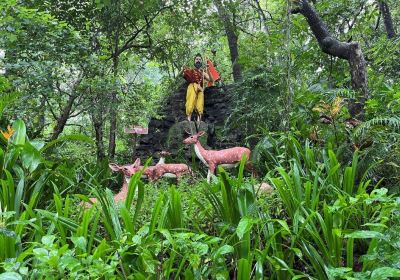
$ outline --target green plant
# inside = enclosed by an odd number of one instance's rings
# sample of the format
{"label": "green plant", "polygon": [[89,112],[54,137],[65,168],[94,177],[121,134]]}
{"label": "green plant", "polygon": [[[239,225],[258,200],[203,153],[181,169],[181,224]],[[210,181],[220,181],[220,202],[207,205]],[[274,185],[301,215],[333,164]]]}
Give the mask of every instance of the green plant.
{"label": "green plant", "polygon": [[[26,128],[23,121],[18,120],[13,123],[14,134],[7,141],[4,147],[0,147],[0,199],[1,225],[0,244],[3,249],[0,255],[0,263],[10,258],[16,258],[24,249],[25,243],[40,239],[40,236],[44,235],[43,225],[41,216],[36,214],[34,209],[49,206],[42,201],[48,194],[46,190],[48,186],[53,186],[55,182],[53,176],[56,171],[55,165],[51,161],[47,161],[43,155],[48,147],[54,143],[49,143],[47,146],[42,143],[29,140],[26,135]],[[68,212],[68,207],[64,210]]]}
{"label": "green plant", "polygon": [[[83,236],[75,236],[70,239],[72,246],[68,244],[60,245],[55,235],[45,235],[41,238],[41,242],[32,242],[31,246],[18,258],[18,262],[6,262],[4,266],[8,273],[12,272],[17,273],[16,279],[22,279],[22,277],[29,279],[46,279],[50,278],[54,279],[90,278],[98,278],[103,277],[109,279],[115,278],[115,271],[119,263],[116,255],[111,255],[105,256],[100,252],[105,248],[96,247],[93,254],[82,254],[83,251],[86,251],[87,241]],[[28,265],[29,258],[32,258],[33,262]]]}
{"label": "green plant", "polygon": [[[369,181],[363,176],[356,180],[358,155],[354,154],[352,164],[343,168],[339,164],[333,151],[329,150],[318,160],[310,147],[306,144],[305,148],[299,150],[298,157],[291,160],[289,173],[282,167],[278,167],[279,176],[270,178],[271,183],[275,186],[281,198],[287,212],[287,219],[291,222],[289,226],[285,225],[286,232],[291,236],[289,248],[295,252],[298,259],[306,266],[313,270],[313,274],[319,279],[325,279],[330,277],[329,267],[339,268],[344,265],[353,269],[354,264],[354,254],[359,254],[356,259],[370,246],[374,246],[376,238],[380,236],[379,225],[384,225],[389,222],[390,218],[394,213],[395,205],[392,198],[388,196],[386,189],[378,189],[377,185],[373,187],[374,191],[368,192]],[[287,262],[291,268],[293,264],[293,260]]]}

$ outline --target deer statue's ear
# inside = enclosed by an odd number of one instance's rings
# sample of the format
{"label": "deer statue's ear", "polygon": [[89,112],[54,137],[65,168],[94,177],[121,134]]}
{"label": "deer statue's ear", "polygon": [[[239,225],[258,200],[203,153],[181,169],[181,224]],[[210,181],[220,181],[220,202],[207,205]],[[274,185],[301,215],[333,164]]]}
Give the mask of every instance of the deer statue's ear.
{"label": "deer statue's ear", "polygon": [[118,165],[114,163],[110,163],[109,166],[111,170],[115,172],[120,170],[121,167]]}
{"label": "deer statue's ear", "polygon": [[137,158],[133,165],[136,167],[136,166],[140,166],[141,162],[140,158]]}
{"label": "deer statue's ear", "polygon": [[200,131],[199,133],[198,131],[198,135],[199,137],[205,134],[205,132],[204,131]]}

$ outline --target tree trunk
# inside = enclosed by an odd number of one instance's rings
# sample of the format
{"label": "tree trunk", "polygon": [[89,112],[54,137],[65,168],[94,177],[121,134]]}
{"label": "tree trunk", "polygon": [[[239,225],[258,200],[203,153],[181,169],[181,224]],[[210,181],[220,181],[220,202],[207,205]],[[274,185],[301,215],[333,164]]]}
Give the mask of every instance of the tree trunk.
{"label": "tree trunk", "polygon": [[361,93],[361,97],[356,100],[351,100],[349,104],[349,111],[352,117],[357,117],[362,118],[364,113],[364,105],[369,95],[367,81],[367,73],[366,64],[362,50],[357,42],[340,42],[329,33],[325,24],[320,18],[316,12],[306,0],[300,0],[297,9],[292,10],[292,13],[301,13],[306,19],[313,33],[317,40],[322,51],[335,57],[345,59],[349,62],[352,85],[352,87],[357,93]]}
{"label": "tree trunk", "polygon": [[239,57],[238,48],[238,38],[236,34],[231,30],[226,30],[229,46],[231,58],[233,74],[234,81],[239,83],[242,79],[241,67],[239,63],[238,62]]}
{"label": "tree trunk", "polygon": [[92,116],[92,119],[95,132],[96,148],[97,159],[98,161],[102,161],[105,157],[103,141],[103,122],[101,118],[102,117],[98,118],[94,116]]}
{"label": "tree trunk", "polygon": [[39,127],[44,128],[45,126],[45,113],[46,111],[44,109],[46,105],[46,103],[45,98],[42,98],[41,101],[40,106],[42,109],[41,111],[40,109],[39,116]]}
{"label": "tree trunk", "polygon": [[388,4],[383,0],[378,0],[378,3],[380,11],[383,16],[383,22],[387,33],[387,37],[390,39],[394,38],[396,35],[390,10]]}
{"label": "tree trunk", "polygon": [[[118,92],[114,91],[111,93],[110,110],[110,125],[109,144],[108,151],[109,157],[110,159],[114,159],[115,155],[116,139],[117,121],[117,112],[118,108],[117,97],[117,93]],[[116,79],[118,72],[118,57],[114,57],[113,60],[113,66],[114,76]]]}
{"label": "tree trunk", "polygon": [[232,65],[233,74],[234,82],[238,82],[242,80],[241,66],[238,62],[239,58],[238,45],[238,37],[236,34],[236,29],[233,21],[228,14],[228,13],[221,0],[214,0],[214,3],[217,8],[219,16],[224,26],[225,31],[228,41],[229,46]]}
{"label": "tree trunk", "polygon": [[68,101],[63,110],[60,116],[58,117],[57,122],[57,123],[54,129],[51,137],[50,140],[54,140],[58,138],[58,136],[62,133],[65,126],[68,120],[71,113],[72,107],[76,98],[79,96],[75,94],[71,94],[73,95],[70,95]]}
{"label": "tree trunk", "polygon": [[34,125],[35,127],[35,131],[32,132],[29,136],[30,139],[34,139],[40,136],[41,138],[43,133],[43,132],[46,125],[45,120],[46,122],[45,116],[46,110],[44,109],[46,105],[46,99],[43,97],[42,97],[40,105],[40,109],[38,113],[39,114],[39,118],[38,123]]}
{"label": "tree trunk", "polygon": [[260,1],[258,0],[254,0],[255,4],[256,4],[256,8],[257,12],[259,15],[261,22],[262,26],[262,30],[266,33],[268,33],[268,29],[267,20],[266,16],[260,4]]}
{"label": "tree trunk", "polygon": [[364,114],[364,105],[367,100],[369,96],[367,76],[366,63],[361,49],[357,43],[355,43],[350,45],[351,50],[350,53],[349,62],[351,75],[352,87],[356,92],[361,92],[361,96],[356,100],[352,100],[349,104],[349,111],[352,117],[358,117],[362,119]]}
{"label": "tree trunk", "polygon": [[111,92],[110,113],[110,125],[109,144],[108,151],[109,157],[110,159],[114,159],[115,155],[116,139],[117,119],[117,108],[114,106],[117,106],[117,95],[116,91]]}

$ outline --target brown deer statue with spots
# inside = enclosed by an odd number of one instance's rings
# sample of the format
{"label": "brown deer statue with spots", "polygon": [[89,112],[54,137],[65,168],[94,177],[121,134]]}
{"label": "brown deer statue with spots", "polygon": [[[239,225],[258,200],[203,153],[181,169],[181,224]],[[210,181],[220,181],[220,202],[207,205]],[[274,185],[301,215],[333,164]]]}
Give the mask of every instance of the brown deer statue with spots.
{"label": "brown deer statue with spots", "polygon": [[236,147],[227,149],[219,150],[207,150],[200,144],[199,138],[206,132],[201,131],[196,134],[190,136],[183,141],[183,143],[188,145],[193,144],[197,157],[208,167],[207,182],[210,182],[211,174],[215,174],[215,169],[220,165],[225,168],[230,168],[236,166],[241,160],[245,155],[246,159],[246,169],[251,170],[255,176],[255,172],[254,169],[251,165],[250,158],[251,151],[247,148],[243,147]]}
{"label": "brown deer statue with spots", "polygon": [[[186,174],[194,175],[192,171],[186,164],[175,164],[169,163],[167,164],[162,162],[154,166],[150,166],[145,168],[142,174],[142,177],[146,178],[150,181],[157,181],[162,177],[175,178],[179,181],[180,177]],[[140,165],[140,160],[139,157],[131,167],[132,175],[139,171],[145,167]]]}
{"label": "brown deer statue with spots", "polygon": [[[123,165],[121,166],[114,163],[110,163],[109,165],[110,169],[114,172],[122,172],[123,174],[123,183],[120,192],[115,195],[114,196],[114,202],[116,203],[125,201],[126,197],[127,197],[129,180],[133,173],[134,168],[133,164],[127,165]],[[83,207],[89,208],[94,204],[97,202],[97,198],[89,198],[89,200],[93,203],[83,203]]]}
{"label": "brown deer statue with spots", "polygon": [[[154,166],[149,166],[144,169],[142,174],[142,178],[146,178],[150,181],[156,181],[163,177],[177,178],[178,182],[181,176],[185,174],[193,175],[192,170],[185,164],[165,164],[163,160]],[[145,167],[140,165],[140,159],[138,158],[133,164],[125,165],[119,165],[114,163],[110,163],[109,166],[113,172],[123,172],[123,182],[122,187],[120,192],[114,196],[114,201],[117,203],[125,200],[128,192],[128,186],[130,178],[136,173],[142,170]],[[90,208],[93,205],[89,203],[82,203],[86,208]],[[88,198],[93,204],[97,202],[97,198]],[[171,155],[167,152],[162,153],[162,157],[169,155]]]}

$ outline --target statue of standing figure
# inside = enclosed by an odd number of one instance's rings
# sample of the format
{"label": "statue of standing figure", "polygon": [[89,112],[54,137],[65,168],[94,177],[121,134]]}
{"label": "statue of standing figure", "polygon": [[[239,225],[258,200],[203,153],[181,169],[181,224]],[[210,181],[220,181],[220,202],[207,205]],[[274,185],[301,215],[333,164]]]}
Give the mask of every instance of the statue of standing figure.
{"label": "statue of standing figure", "polygon": [[[187,90],[185,107],[186,111],[187,120],[191,122],[193,111],[196,110],[197,114],[197,121],[200,122],[204,113],[204,90],[206,85],[205,80],[212,84],[216,80],[219,78],[219,75],[213,66],[211,61],[207,59],[206,68],[204,69],[202,68],[203,64],[203,58],[199,52],[194,58],[194,68],[189,68],[185,66],[182,67],[182,73],[183,77],[189,84]],[[209,71],[212,66],[212,72]]]}

